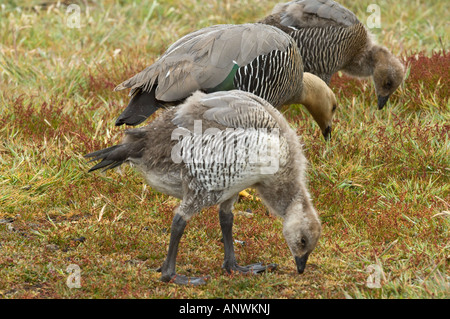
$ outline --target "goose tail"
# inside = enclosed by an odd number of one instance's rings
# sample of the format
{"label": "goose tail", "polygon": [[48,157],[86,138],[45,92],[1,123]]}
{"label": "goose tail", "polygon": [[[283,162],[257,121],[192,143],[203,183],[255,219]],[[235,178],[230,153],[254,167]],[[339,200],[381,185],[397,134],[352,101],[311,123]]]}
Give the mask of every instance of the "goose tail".
{"label": "goose tail", "polygon": [[105,171],[119,166],[125,162],[131,160],[136,160],[141,158],[145,147],[146,135],[146,131],[141,128],[137,129],[127,130],[125,133],[126,135],[124,143],[103,149],[84,155],[85,158],[90,158],[89,162],[101,161],[87,171],[90,172],[101,169]]}
{"label": "goose tail", "polygon": [[118,126],[125,124],[133,126],[137,125],[143,122],[157,110],[164,106],[155,98],[155,87],[150,92],[144,91],[146,90],[139,89],[134,93],[128,105],[124,111],[120,115],[116,120],[115,125]]}

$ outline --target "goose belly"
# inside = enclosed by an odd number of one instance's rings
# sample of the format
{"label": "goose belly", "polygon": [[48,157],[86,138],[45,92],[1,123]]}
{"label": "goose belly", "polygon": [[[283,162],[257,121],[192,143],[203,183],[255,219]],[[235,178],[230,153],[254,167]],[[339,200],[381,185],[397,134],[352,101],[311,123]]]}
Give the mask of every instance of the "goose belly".
{"label": "goose belly", "polygon": [[167,172],[163,173],[155,170],[149,170],[145,171],[141,169],[141,172],[144,176],[148,185],[157,191],[177,198],[182,199],[183,197],[181,176],[180,172]]}

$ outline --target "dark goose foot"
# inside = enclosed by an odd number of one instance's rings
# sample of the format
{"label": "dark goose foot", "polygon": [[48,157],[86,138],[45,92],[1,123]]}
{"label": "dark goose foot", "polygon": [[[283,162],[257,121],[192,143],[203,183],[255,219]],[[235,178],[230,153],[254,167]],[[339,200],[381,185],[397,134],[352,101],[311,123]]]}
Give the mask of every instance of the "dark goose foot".
{"label": "dark goose foot", "polygon": [[276,269],[277,268],[277,264],[272,263],[270,264],[264,265],[261,263],[254,263],[256,264],[252,264],[245,266],[240,266],[236,264],[235,264],[230,267],[225,266],[222,268],[225,268],[228,273],[232,273],[232,271],[236,271],[241,273],[244,274],[257,274],[261,273],[265,271],[272,271]]}
{"label": "dark goose foot", "polygon": [[195,286],[202,285],[206,284],[209,278],[208,276],[200,277],[190,277],[176,274],[169,277],[170,276],[163,276],[161,277],[161,281],[165,282],[174,283],[180,285],[193,285]]}

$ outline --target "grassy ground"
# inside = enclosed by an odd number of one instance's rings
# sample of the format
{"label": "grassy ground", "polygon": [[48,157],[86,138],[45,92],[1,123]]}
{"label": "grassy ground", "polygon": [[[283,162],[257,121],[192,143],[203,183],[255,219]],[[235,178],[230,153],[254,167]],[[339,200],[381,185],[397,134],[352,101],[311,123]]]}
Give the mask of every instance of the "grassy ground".
{"label": "grassy ground", "polygon": [[[76,20],[66,5],[48,3],[37,8],[28,2],[9,0],[0,7],[0,298],[361,298],[449,298],[450,125],[448,33],[447,3],[442,0],[427,3],[419,1],[376,1],[381,9],[381,29],[372,30],[377,39],[402,58],[408,66],[408,77],[383,111],[377,111],[373,83],[336,75],[331,83],[340,103],[331,142],[324,142],[316,125],[300,106],[286,110],[286,116],[302,137],[310,164],[310,191],[323,223],[323,235],[303,275],[296,274],[293,260],[281,233],[281,221],[267,214],[264,206],[257,201],[243,200],[236,205],[235,238],[245,243],[235,246],[241,263],[274,262],[280,266],[276,271],[256,276],[228,275],[221,269],[223,249],[216,208],[207,209],[190,222],[181,243],[178,259],[179,272],[185,274],[210,274],[211,281],[203,287],[184,287],[161,283],[155,269],[161,265],[167,250],[172,213],[179,201],[147,188],[140,177],[125,165],[121,171],[89,174],[83,154],[119,142],[123,129],[112,126],[115,119],[128,101],[127,93],[112,92],[114,86],[151,63],[174,41],[188,32],[216,23],[239,23],[255,21],[269,13],[276,1],[236,0],[220,1],[74,1],[80,8],[80,28],[69,28]],[[340,1],[365,21],[367,5],[374,1]],[[79,289],[74,276],[78,269],[80,273]]]}

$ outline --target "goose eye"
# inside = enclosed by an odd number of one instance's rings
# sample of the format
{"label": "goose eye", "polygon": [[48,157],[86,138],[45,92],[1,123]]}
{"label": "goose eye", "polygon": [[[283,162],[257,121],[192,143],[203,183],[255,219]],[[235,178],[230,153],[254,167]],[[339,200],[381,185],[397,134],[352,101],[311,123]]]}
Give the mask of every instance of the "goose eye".
{"label": "goose eye", "polygon": [[392,85],[392,82],[391,81],[387,81],[384,85],[385,89],[391,89]]}
{"label": "goose eye", "polygon": [[301,244],[304,248],[306,246],[306,242],[305,238],[302,238],[301,240]]}

